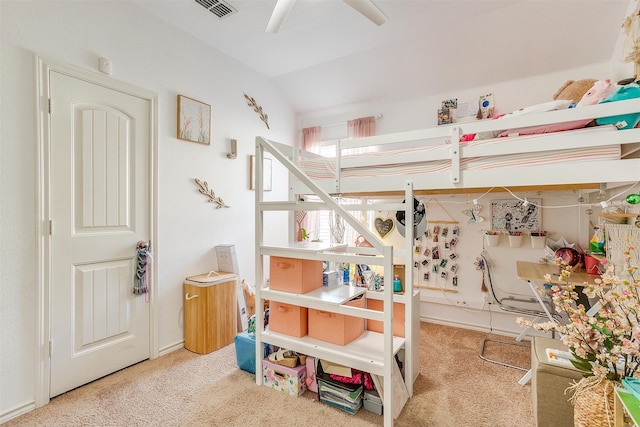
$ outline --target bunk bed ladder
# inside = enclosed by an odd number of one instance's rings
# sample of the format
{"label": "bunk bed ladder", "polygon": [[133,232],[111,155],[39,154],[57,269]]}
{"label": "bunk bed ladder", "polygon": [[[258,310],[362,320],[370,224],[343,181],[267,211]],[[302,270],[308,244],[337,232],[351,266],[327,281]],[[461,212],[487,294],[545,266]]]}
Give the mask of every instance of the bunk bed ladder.
{"label": "bunk bed ladder", "polygon": [[[256,201],[255,233],[256,255],[255,259],[256,271],[256,361],[261,360],[263,346],[261,337],[264,326],[261,290],[264,279],[264,267],[263,256],[260,249],[263,244],[264,218],[262,206],[263,202],[263,188],[262,184],[264,151],[269,153],[284,166],[301,182],[324,202],[327,208],[337,213],[362,236],[371,243],[376,252],[383,256],[384,279],[387,285],[383,294],[383,304],[385,315],[383,323],[383,372],[384,390],[383,394],[384,406],[383,417],[385,426],[390,427],[394,422],[394,410],[393,364],[395,360],[393,334],[393,316],[394,298],[393,287],[391,286],[394,268],[394,246],[386,245],[347,210],[338,203],[303,172],[299,169],[297,165],[277,148],[279,144],[257,136],[256,141],[255,174]],[[413,271],[412,258],[414,238],[413,183],[407,181],[405,189],[405,200],[404,207],[407,226],[405,232],[405,332],[404,349],[405,353],[404,368],[404,381],[409,397],[413,394],[413,382],[415,377],[413,356],[414,346],[418,344],[412,340],[414,336],[413,325]],[[262,384],[262,376],[257,370],[256,384]],[[339,167],[335,182],[339,189]]]}

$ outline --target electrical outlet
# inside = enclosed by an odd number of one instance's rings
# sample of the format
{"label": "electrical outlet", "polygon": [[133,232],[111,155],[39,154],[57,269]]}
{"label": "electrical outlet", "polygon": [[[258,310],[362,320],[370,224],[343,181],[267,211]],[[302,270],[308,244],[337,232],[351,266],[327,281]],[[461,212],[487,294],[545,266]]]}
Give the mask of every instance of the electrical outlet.
{"label": "electrical outlet", "polygon": [[103,57],[99,57],[99,71],[100,71],[108,75],[110,75],[112,71],[112,66],[111,61],[107,58]]}

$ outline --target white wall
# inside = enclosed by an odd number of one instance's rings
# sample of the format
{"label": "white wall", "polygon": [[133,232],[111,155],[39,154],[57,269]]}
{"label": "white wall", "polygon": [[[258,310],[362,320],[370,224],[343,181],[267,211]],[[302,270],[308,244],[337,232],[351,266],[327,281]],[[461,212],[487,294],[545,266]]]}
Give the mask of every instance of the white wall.
{"label": "white wall", "polygon": [[[367,115],[384,114],[378,125],[379,134],[434,126],[437,106],[443,98],[469,99],[492,91],[500,112],[548,100],[566,79],[607,78],[608,63],[577,70],[567,70],[533,79],[511,81],[475,90],[392,103],[376,102],[367,105],[349,106],[308,114],[294,121],[294,113],[271,83],[252,71],[151,16],[133,3],[108,1],[0,1],[0,8],[0,273],[0,421],[34,406],[36,388],[37,305],[39,284],[34,261],[37,213],[34,53],[40,53],[87,69],[96,70],[99,56],[109,57],[113,64],[113,78],[157,92],[159,101],[158,155],[159,165],[159,241],[154,243],[159,285],[159,350],[170,349],[182,342],[182,279],[215,268],[212,247],[220,243],[236,244],[242,277],[254,278],[254,193],[248,190],[248,155],[252,153],[254,136],[260,134],[279,141],[295,141],[295,128],[336,122]],[[472,309],[482,303],[479,277],[471,265],[481,248],[480,226],[468,226],[462,232],[464,247],[458,248],[465,262],[456,300],[468,301],[471,308],[431,303],[444,297],[435,292],[423,292],[422,317],[427,319],[481,328],[493,326],[503,318]],[[207,102],[213,106],[212,144],[208,147],[175,139],[176,94],[183,94]],[[490,253],[505,268],[499,282],[514,287],[513,262],[516,258],[535,260],[540,254],[524,247],[516,252],[500,247]],[[576,230],[577,211],[569,211],[563,216],[544,217],[545,229],[576,239],[584,230]],[[205,180],[232,208],[216,210],[198,192],[193,181],[195,177]],[[244,103],[243,92],[254,96],[269,115],[271,130],[267,130],[254,112]],[[287,225],[279,219],[267,229],[268,238],[277,240],[286,235]],[[235,161],[226,159],[230,138],[238,139],[239,156]],[[498,329],[517,331],[511,318],[505,318]],[[268,199],[279,199],[287,195],[284,187],[267,194]],[[286,181],[283,169],[274,168],[274,182]],[[565,197],[565,195],[543,196],[545,202]],[[451,208],[452,215],[461,216],[459,208]]]}
{"label": "white wall", "polygon": [[[39,284],[36,275],[36,153],[34,56],[38,53],[90,70],[97,70],[99,56],[109,57],[113,65],[112,78],[158,93],[159,240],[153,243],[158,271],[159,352],[180,345],[183,339],[182,306],[182,284],[185,277],[206,272],[216,267],[213,246],[222,243],[236,244],[242,278],[254,282],[254,192],[248,188],[248,156],[253,153],[255,135],[264,135],[275,140],[292,141],[295,136],[295,119],[293,111],[272,84],[263,77],[152,16],[135,4],[110,1],[4,1],[0,2],[1,87],[0,136],[0,352],[0,419],[30,409],[34,404],[36,389],[37,304]],[[212,105],[212,139],[210,147],[176,139],[176,94],[184,94]],[[195,177],[208,182],[210,186],[232,208],[216,209],[196,190]],[[244,92],[256,98],[270,116],[270,131],[243,99]],[[266,198],[286,198],[286,175],[282,169],[274,167],[274,182],[280,183]],[[238,158],[232,161],[226,158],[231,137],[238,140]],[[286,235],[286,222],[278,221],[266,232],[275,235]]]}

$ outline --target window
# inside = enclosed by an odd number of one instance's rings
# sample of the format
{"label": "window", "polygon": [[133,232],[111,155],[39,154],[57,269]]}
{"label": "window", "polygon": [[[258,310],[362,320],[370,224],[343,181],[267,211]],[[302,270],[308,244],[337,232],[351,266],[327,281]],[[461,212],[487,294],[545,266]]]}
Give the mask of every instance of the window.
{"label": "window", "polygon": [[[371,136],[375,134],[375,117],[367,117],[321,128],[321,140],[319,146],[319,154],[326,157],[336,157],[336,140],[348,138]],[[333,212],[324,211],[314,212],[308,212],[305,224],[312,240],[320,240],[324,242],[338,242],[340,236],[336,229],[335,224],[337,220]],[[374,212],[368,211],[351,211],[352,215],[373,231]],[[359,235],[352,227],[345,223],[344,232],[341,242],[352,246]],[[372,151],[370,147],[342,150],[343,155],[359,154]],[[366,203],[366,201],[352,198],[341,198],[340,204],[355,204]],[[307,196],[309,201],[319,201],[318,196]],[[332,233],[332,227],[335,235]]]}

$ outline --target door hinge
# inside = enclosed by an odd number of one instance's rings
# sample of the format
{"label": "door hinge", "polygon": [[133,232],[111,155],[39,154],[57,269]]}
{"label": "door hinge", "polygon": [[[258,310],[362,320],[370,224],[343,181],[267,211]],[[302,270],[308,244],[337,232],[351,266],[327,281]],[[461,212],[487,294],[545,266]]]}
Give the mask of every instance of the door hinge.
{"label": "door hinge", "polygon": [[49,220],[49,235],[53,235],[53,220]]}
{"label": "door hinge", "polygon": [[50,115],[52,111],[52,102],[51,98],[48,98],[48,111]]}

